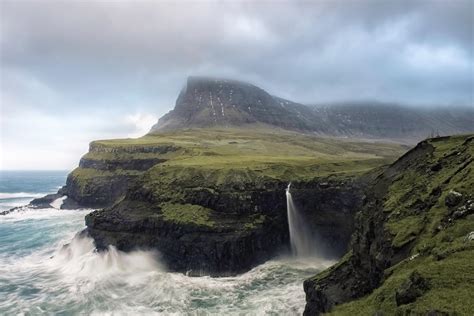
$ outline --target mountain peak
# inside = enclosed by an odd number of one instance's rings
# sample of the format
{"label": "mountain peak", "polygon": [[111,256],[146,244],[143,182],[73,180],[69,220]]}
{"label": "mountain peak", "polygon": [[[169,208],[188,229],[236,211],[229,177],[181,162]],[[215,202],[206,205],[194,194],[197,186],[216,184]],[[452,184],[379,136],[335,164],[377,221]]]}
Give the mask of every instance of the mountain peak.
{"label": "mountain peak", "polygon": [[275,98],[264,90],[251,84],[235,80],[206,77],[196,77],[192,76],[187,79],[186,85],[182,90],[179,95],[174,109],[159,120],[158,124],[153,127],[152,131],[173,129],[190,127],[239,126],[252,123],[261,123],[284,127],[297,128],[299,123],[297,119],[281,104],[282,100]]}

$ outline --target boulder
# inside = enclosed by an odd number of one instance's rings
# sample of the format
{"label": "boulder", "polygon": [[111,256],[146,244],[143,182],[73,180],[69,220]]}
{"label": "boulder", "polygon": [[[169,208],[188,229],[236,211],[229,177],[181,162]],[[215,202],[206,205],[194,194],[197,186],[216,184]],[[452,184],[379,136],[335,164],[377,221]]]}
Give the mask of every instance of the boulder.
{"label": "boulder", "polygon": [[415,271],[410,274],[408,279],[402,284],[396,292],[395,298],[397,306],[411,303],[415,301],[419,297],[423,295],[429,289],[429,285],[428,281],[424,278],[416,271]]}
{"label": "boulder", "polygon": [[456,206],[461,202],[463,198],[462,194],[454,190],[450,190],[448,194],[445,199],[445,204],[450,207]]}

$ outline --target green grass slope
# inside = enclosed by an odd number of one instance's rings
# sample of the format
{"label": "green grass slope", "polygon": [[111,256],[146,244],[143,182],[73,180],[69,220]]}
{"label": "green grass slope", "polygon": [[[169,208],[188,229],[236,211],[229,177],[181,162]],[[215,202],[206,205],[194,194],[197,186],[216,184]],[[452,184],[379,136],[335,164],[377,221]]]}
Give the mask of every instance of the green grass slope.
{"label": "green grass slope", "polygon": [[[224,191],[236,191],[243,188],[251,190],[273,188],[276,182],[305,181],[320,177],[335,176],[351,176],[363,173],[375,167],[390,163],[408,149],[404,145],[325,138],[282,130],[258,127],[244,129],[228,128],[191,129],[158,133],[134,139],[120,139],[95,141],[91,143],[89,152],[82,158],[80,166],[70,174],[69,187],[73,197],[80,201],[82,197],[86,197],[88,204],[93,206],[93,196],[101,197],[101,201],[109,199],[109,205],[123,197],[127,190],[124,185],[132,186],[138,183],[145,191],[150,191],[154,198],[155,203],[173,203],[175,211],[179,205],[191,204],[189,196],[219,195]],[[113,186],[120,188],[111,192]]]}
{"label": "green grass slope", "polygon": [[[135,139],[123,139],[96,141],[92,143],[91,147],[106,148],[102,151],[90,151],[84,158],[103,161],[114,160],[161,158],[168,161],[160,165],[164,167],[197,167],[207,169],[229,169],[254,170],[273,177],[303,178],[317,174],[325,175],[335,173],[363,172],[376,166],[392,161],[402,153],[406,151],[407,147],[402,145],[323,138],[280,130],[264,129],[232,129],[194,129],[148,135]],[[164,153],[152,153],[146,149],[161,147],[172,146],[175,150]]]}
{"label": "green grass slope", "polygon": [[[416,150],[401,159],[399,164],[388,169],[385,176],[392,179],[383,198],[383,206],[377,212],[384,212],[384,229],[392,250],[392,258],[382,258],[385,250],[371,252],[374,261],[393,261],[384,271],[380,286],[366,296],[351,302],[335,306],[329,314],[338,315],[404,315],[450,315],[471,315],[474,311],[474,154],[473,135],[466,135],[431,139],[422,144],[425,152],[417,158]],[[362,220],[369,221],[378,215],[368,214],[366,209],[361,215]],[[334,268],[319,275],[319,279],[327,278],[338,269]],[[364,240],[370,244],[376,237],[372,236],[372,240]],[[357,244],[354,249],[361,249]]]}

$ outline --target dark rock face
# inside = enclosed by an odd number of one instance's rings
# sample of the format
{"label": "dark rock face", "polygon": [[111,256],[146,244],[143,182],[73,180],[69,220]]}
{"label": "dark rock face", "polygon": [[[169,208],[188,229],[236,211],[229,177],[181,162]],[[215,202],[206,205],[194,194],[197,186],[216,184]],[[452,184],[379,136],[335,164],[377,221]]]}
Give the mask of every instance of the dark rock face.
{"label": "dark rock face", "polygon": [[297,207],[312,224],[315,240],[319,240],[320,253],[330,257],[340,257],[347,252],[351,236],[354,230],[355,212],[362,206],[365,195],[366,184],[365,179],[360,178],[356,180],[351,178],[342,179],[323,181],[318,181],[301,184],[297,183],[293,184],[292,195]]}
{"label": "dark rock face", "polygon": [[450,191],[446,197],[445,200],[446,205],[451,207],[456,206],[463,200],[463,195],[458,192],[454,191]]}
{"label": "dark rock face", "polygon": [[395,249],[391,246],[391,236],[384,228],[387,214],[383,212],[383,200],[389,185],[401,170],[407,169],[414,160],[422,159],[434,150],[428,143],[421,143],[403,156],[395,163],[375,178],[374,182],[369,185],[362,211],[356,215],[355,229],[351,241],[351,251],[349,257],[331,269],[328,276],[321,278],[309,279],[304,282],[304,288],[306,295],[305,315],[316,315],[330,311],[333,306],[342,303],[361,297],[370,292],[379,285],[383,277],[384,270],[388,267],[407,257],[409,248]]}
{"label": "dark rock face", "polygon": [[396,302],[397,306],[414,302],[417,298],[423,295],[429,288],[429,284],[427,280],[422,277],[419,273],[413,272],[405,282],[401,286],[396,293]]}
{"label": "dark rock face", "polygon": [[83,207],[98,208],[109,206],[111,205],[120,198],[124,196],[130,184],[133,183],[135,177],[124,175],[116,175],[108,177],[100,178],[100,180],[94,180],[90,181],[85,184],[79,183],[80,179],[74,177],[70,174],[67,179],[66,184],[66,189],[64,193],[73,200]]}
{"label": "dark rock face", "polygon": [[49,205],[54,202],[57,199],[62,197],[64,195],[60,193],[55,193],[57,194],[49,194],[43,197],[34,199],[30,203],[30,205],[32,205],[38,208],[48,208],[52,207]]}
{"label": "dark rock face", "polygon": [[351,103],[342,103],[323,106],[317,106],[314,108],[315,114],[322,118],[326,122],[330,122],[335,131],[339,135],[343,135],[351,137],[372,137],[384,139],[392,139],[409,141],[415,143],[428,137],[435,137],[435,135],[448,135],[468,133],[473,132],[474,120],[474,110],[471,108],[419,109],[413,107],[395,104],[387,104],[375,102],[355,102]]}
{"label": "dark rock face", "polygon": [[215,227],[211,227],[181,224],[164,221],[159,218],[149,217],[140,219],[132,215],[141,207],[154,208],[153,205],[143,205],[139,206],[133,202],[127,202],[109,211],[96,211],[86,217],[87,232],[94,238],[96,245],[99,249],[104,249],[109,245],[115,245],[119,250],[128,251],[137,249],[155,249],[159,251],[165,264],[172,270],[195,275],[208,274],[216,276],[229,275],[246,271],[254,266],[272,257],[285,243],[288,237],[283,223],[276,220],[270,220],[257,229],[245,229],[237,216],[234,225],[219,225]]}
{"label": "dark rock face", "polygon": [[[196,274],[207,274],[219,276],[243,272],[264,261],[269,259],[279,251],[288,247],[289,242],[285,191],[287,183],[270,183],[259,189],[242,187],[241,189],[225,190],[191,190],[186,194],[184,203],[203,206],[212,211],[209,220],[213,223],[209,225],[199,225],[192,223],[177,223],[165,219],[159,201],[151,194],[141,188],[130,191],[125,200],[111,208],[93,212],[86,217],[87,231],[94,239],[98,248],[103,249],[110,245],[115,245],[119,250],[129,251],[137,248],[158,250],[162,254],[162,259],[171,270]],[[323,243],[337,245],[338,251],[330,254],[337,256],[347,250],[347,242],[353,228],[353,215],[363,196],[361,192],[363,185],[355,182],[351,179],[331,180],[323,179],[324,184],[322,188],[316,181],[312,183],[295,183],[292,191],[296,202],[308,199],[316,204],[300,203],[302,211],[314,230],[320,232],[319,238]]]}
{"label": "dark rock face", "polygon": [[[273,97],[265,91],[251,84],[230,80],[195,77],[190,77],[185,88],[181,92],[176,102],[175,109],[161,118],[158,124],[153,127],[151,131],[166,130],[187,127],[237,126],[253,123],[263,123],[289,129],[307,130],[311,129],[311,122],[298,112],[287,109],[291,106],[310,114],[310,109],[298,104],[285,100]],[[322,121],[318,120],[319,125],[326,125]]]}
{"label": "dark rock face", "polygon": [[117,160],[111,161],[110,160],[106,161],[83,158],[80,161],[79,167],[83,168],[87,168],[99,170],[113,171],[119,169],[145,171],[149,169],[153,166],[157,164],[162,163],[166,161],[166,159],[154,158],[143,159],[133,160],[127,160],[121,161]]}
{"label": "dark rock face", "polygon": [[[156,165],[167,161],[161,155],[177,151],[180,148],[173,145],[147,146],[122,146],[118,147],[108,146],[104,146],[97,142],[92,142],[89,149],[89,153],[82,157],[79,164],[79,168],[68,175],[66,185],[59,194],[68,196],[68,200],[65,201],[66,205],[74,202],[82,207],[99,208],[110,206],[126,195],[127,190],[135,183],[137,178],[147,170]],[[81,172],[87,170],[91,174],[84,176]]]}
{"label": "dark rock face", "polygon": [[[66,187],[62,187],[58,192],[58,193],[53,194],[49,194],[43,197],[34,199],[29,203],[28,207],[40,209],[45,208],[51,208],[51,203],[52,203],[56,200],[65,196],[66,194]],[[81,205],[80,205],[74,200],[66,196],[66,197],[63,201],[62,205],[59,207],[62,209],[76,209],[81,208]]]}
{"label": "dark rock face", "polygon": [[198,77],[190,77],[185,88],[181,92],[176,102],[175,108],[160,119],[158,123],[151,129],[151,133],[168,130],[197,127],[219,127],[241,126],[247,124],[263,124],[285,129],[316,133],[321,135],[368,138],[389,139],[394,139],[410,143],[414,143],[431,135],[448,135],[473,132],[474,120],[474,110],[470,108],[457,108],[422,110],[411,107],[394,104],[382,104],[375,102],[343,103],[326,106],[309,106],[293,102],[270,95],[265,91],[250,84],[232,80]]}

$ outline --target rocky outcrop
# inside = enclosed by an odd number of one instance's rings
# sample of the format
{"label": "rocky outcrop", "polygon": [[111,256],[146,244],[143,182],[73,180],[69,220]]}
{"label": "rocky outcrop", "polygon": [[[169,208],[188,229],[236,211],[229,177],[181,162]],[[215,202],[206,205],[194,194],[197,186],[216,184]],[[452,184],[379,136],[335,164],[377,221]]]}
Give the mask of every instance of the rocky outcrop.
{"label": "rocky outcrop", "polygon": [[317,246],[319,247],[318,252],[326,257],[339,258],[347,252],[351,236],[354,230],[355,213],[362,205],[366,192],[367,178],[363,177],[330,177],[326,179],[302,183],[292,183],[292,195],[298,209],[308,220],[311,224],[314,240],[318,241]]}
{"label": "rocky outcrop", "polygon": [[39,198],[36,198],[29,202],[29,204],[12,208],[11,209],[0,212],[0,215],[7,215],[11,213],[18,212],[22,212],[31,209],[43,209],[52,208],[65,209],[72,210],[82,208],[74,199],[70,198],[66,195],[66,188],[65,186],[59,189],[57,193],[49,194]]}
{"label": "rocky outcrop", "polygon": [[106,174],[102,174],[95,169],[88,169],[98,174],[86,177],[82,177],[78,171],[72,173],[67,177],[65,193],[68,197],[77,202],[81,207],[94,208],[100,208],[112,205],[113,204],[125,195],[130,184],[134,182],[137,177],[136,175]]}
{"label": "rocky outcrop", "polygon": [[166,159],[155,158],[151,158],[128,160],[98,160],[85,158],[81,158],[79,166],[81,168],[101,170],[112,171],[119,169],[128,170],[145,171],[149,169],[153,166],[157,164],[162,163],[166,161]]}
{"label": "rocky outcrop", "polygon": [[[432,270],[423,268],[433,261],[433,265],[438,265],[437,261],[444,260],[454,254],[465,252],[467,256],[474,254],[474,248],[465,244],[465,233],[456,225],[465,225],[470,222],[474,224],[472,216],[456,220],[454,215],[459,208],[468,208],[474,183],[473,169],[473,136],[458,136],[433,139],[422,142],[377,176],[369,186],[362,210],[356,217],[355,231],[352,237],[350,251],[339,264],[320,274],[305,281],[304,286],[307,301],[305,315],[316,315],[330,311],[336,306],[367,295],[377,288],[379,294],[370,298],[372,314],[384,307],[381,312],[394,313],[405,304],[412,303],[408,308],[413,308],[415,300],[429,290],[428,283],[413,267],[417,268],[425,274]],[[445,278],[450,278],[448,269],[431,277],[436,279],[436,284],[443,284]],[[411,276],[402,284],[392,289],[402,277],[407,271],[412,271]],[[411,261],[420,262],[420,266],[405,264]],[[392,297],[394,301],[387,301],[387,295]]]}
{"label": "rocky outcrop", "polygon": [[75,202],[82,207],[99,208],[110,206],[125,196],[127,191],[145,171],[158,164],[165,163],[168,159],[166,155],[172,155],[181,149],[176,146],[168,144],[135,144],[130,139],[130,144],[125,146],[116,146],[112,143],[95,141],[90,144],[89,152],[80,160],[79,167],[69,174],[67,178],[66,185],[59,193],[68,196],[70,200]]}
{"label": "rocky outcrop", "polygon": [[429,289],[429,285],[428,281],[415,271],[411,273],[409,277],[400,287],[396,292],[395,299],[398,306],[411,303],[421,296]]}
{"label": "rocky outcrop", "polygon": [[[216,276],[229,275],[249,270],[253,266],[270,258],[284,245],[288,237],[283,223],[276,218],[266,217],[262,218],[254,216],[228,215],[223,218],[213,212],[207,224],[199,224],[191,222],[182,222],[164,219],[161,209],[152,204],[142,203],[135,201],[125,201],[112,209],[94,212],[86,217],[87,231],[94,239],[98,249],[104,249],[111,244],[121,250],[126,251],[137,249],[154,249],[160,252],[162,262],[172,271],[178,271],[192,275],[210,274]],[[136,213],[141,211],[148,215],[142,217]]]}

